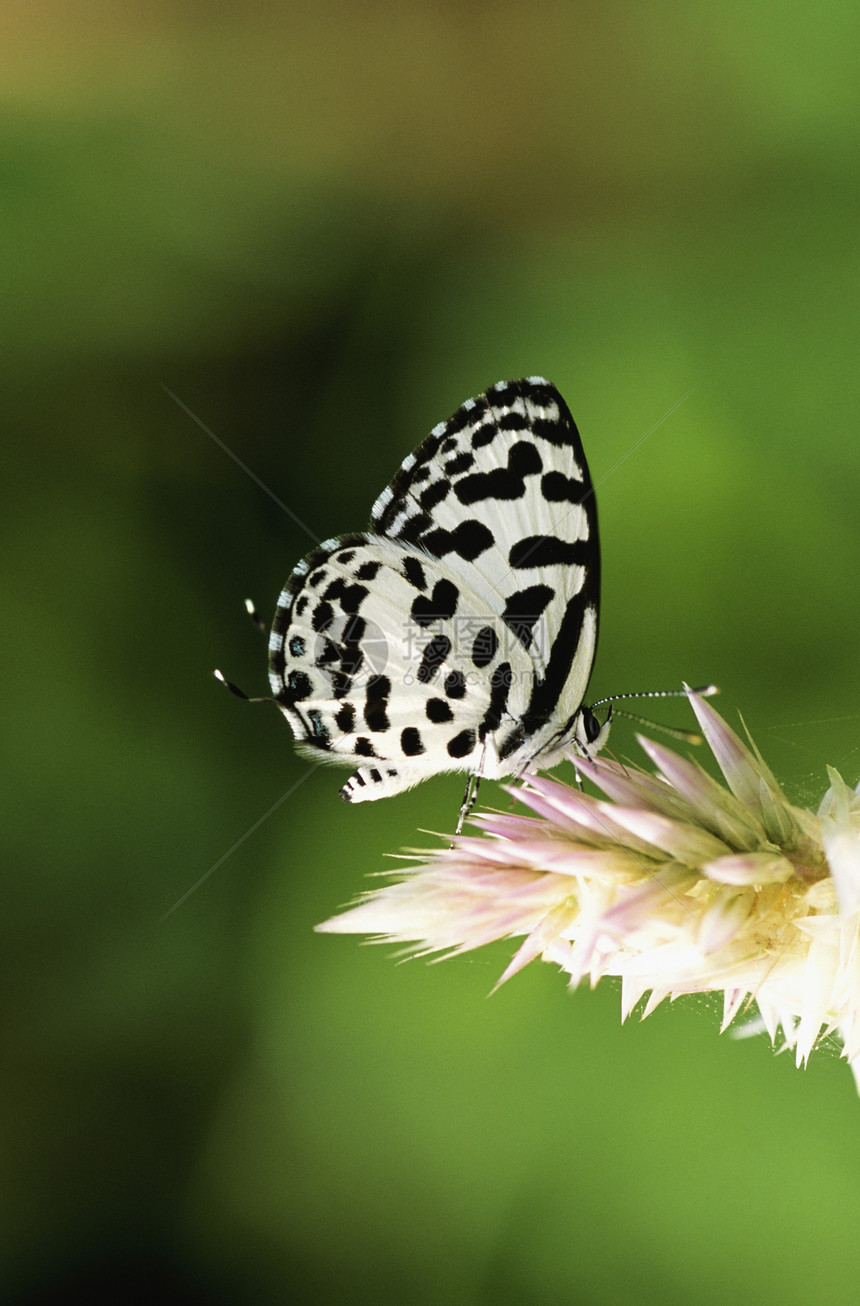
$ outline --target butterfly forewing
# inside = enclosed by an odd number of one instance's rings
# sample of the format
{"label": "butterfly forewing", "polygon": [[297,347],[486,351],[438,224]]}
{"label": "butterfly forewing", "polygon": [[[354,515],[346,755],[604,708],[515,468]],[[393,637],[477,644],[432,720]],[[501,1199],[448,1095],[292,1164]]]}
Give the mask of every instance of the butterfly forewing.
{"label": "butterfly forewing", "polygon": [[591,671],[597,635],[599,556],[594,494],[577,430],[562,398],[548,381],[535,378],[500,383],[441,423],[406,461],[372,508],[371,533],[330,540],[298,565],[281,595],[270,638],[271,686],[302,748],[325,760],[359,762],[359,769],[341,793],[356,801],[395,792],[439,771],[462,769],[495,776],[555,763],[570,740]]}

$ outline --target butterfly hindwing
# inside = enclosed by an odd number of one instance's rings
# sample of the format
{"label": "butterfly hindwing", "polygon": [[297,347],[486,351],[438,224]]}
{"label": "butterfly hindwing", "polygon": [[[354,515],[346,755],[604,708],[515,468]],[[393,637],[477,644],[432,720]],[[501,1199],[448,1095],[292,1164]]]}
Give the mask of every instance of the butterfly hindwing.
{"label": "butterfly hindwing", "polygon": [[403,465],[373,506],[370,533],[344,536],[328,541],[297,565],[280,598],[270,638],[270,682],[301,749],[319,759],[359,764],[341,794],[354,802],[396,792],[440,771],[461,770],[499,776],[555,764],[576,732],[596,647],[599,592],[599,551],[594,493],[576,426],[559,392],[541,377],[497,384],[438,425]]}
{"label": "butterfly hindwing", "polygon": [[484,615],[482,599],[439,561],[383,537],[351,535],[328,541],[299,565],[281,597],[270,636],[270,683],[303,752],[318,760],[356,763],[360,769],[345,788],[344,796],[356,801],[402,790],[433,774],[448,770],[473,770],[483,758],[495,761],[495,736],[505,722],[509,731],[528,701],[533,675],[529,657],[503,624]]}

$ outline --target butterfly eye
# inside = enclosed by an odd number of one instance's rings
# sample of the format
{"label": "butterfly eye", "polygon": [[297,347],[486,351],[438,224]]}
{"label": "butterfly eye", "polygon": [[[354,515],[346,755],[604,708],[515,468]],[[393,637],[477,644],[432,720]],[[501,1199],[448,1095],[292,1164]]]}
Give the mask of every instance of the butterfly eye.
{"label": "butterfly eye", "polygon": [[598,737],[602,728],[597,718],[589,707],[583,706],[581,710],[582,723],[584,732],[586,739],[589,744],[593,743]]}

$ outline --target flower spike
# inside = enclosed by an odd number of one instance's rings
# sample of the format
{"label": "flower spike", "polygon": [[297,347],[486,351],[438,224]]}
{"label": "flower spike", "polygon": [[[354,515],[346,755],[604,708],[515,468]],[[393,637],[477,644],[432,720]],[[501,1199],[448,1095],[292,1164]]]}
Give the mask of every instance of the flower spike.
{"label": "flower spike", "polygon": [[413,955],[462,953],[503,937],[520,941],[499,985],[537,957],[566,970],[572,985],[612,974],[622,979],[622,1018],[644,1000],[643,1017],[667,997],[712,991],[723,993],[724,1027],[741,1018],[740,1033],[765,1032],[804,1064],[819,1039],[835,1032],[860,1087],[860,797],[831,769],[829,786],[816,813],[792,806],[768,767],[695,691],[687,690],[691,705],[727,785],[719,784],[697,764],[648,739],[639,740],[656,773],[602,758],[576,759],[577,770],[606,796],[599,798],[546,776],[528,776],[524,788],[510,790],[529,809],[527,814],[485,813],[471,819],[482,833],[458,836],[444,848],[426,852],[392,882],[363,896],[358,904],[317,928],[329,933],[360,933],[405,945]]}

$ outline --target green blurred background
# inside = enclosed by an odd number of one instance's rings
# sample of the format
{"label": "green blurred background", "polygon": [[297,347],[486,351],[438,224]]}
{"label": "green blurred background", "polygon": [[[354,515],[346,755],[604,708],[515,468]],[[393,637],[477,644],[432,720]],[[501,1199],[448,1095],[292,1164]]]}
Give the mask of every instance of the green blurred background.
{"label": "green blurred background", "polygon": [[[249,593],[266,616],[309,538],[167,395],[165,385],[320,537],[364,526],[371,502],[409,450],[462,400],[501,378],[542,372],[558,383],[580,425],[599,492],[604,564],[603,626],[591,694],[717,680],[728,720],[739,711],[794,800],[817,804],[829,761],[857,782],[860,495],[858,439],[857,3],[511,2],[0,5],[3,335],[7,796],[2,1101],[2,1301],[51,1302],[108,1288],[116,1301],[433,1303],[834,1302],[856,1295],[860,1107],[848,1068],[826,1049],[804,1073],[762,1043],[720,1038],[713,1004],[689,1002],[620,1028],[618,988],[568,993],[562,976],[536,964],[488,1000],[511,947],[432,967],[312,932],[422,829],[451,829],[463,784],[450,776],[386,802],[348,809],[335,796],[345,772],[307,770],[278,714],[232,700],[211,678],[216,665],[251,692],[266,692],[264,644],[241,610]],[[636,754],[632,727],[615,726],[615,751]],[[678,702],[661,719],[687,720]]]}

